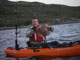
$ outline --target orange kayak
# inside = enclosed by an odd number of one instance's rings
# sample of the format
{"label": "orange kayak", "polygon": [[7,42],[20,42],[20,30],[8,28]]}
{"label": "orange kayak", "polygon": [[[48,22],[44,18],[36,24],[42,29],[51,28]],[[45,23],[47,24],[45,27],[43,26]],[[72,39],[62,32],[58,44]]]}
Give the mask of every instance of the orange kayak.
{"label": "orange kayak", "polygon": [[69,47],[59,48],[41,48],[37,49],[25,48],[20,48],[20,50],[16,50],[15,48],[11,48],[5,49],[5,51],[6,55],[7,55],[14,58],[25,58],[35,56],[41,56],[46,57],[44,56],[57,57],[70,56],[76,56],[80,55],[80,45],[76,45],[78,46]]}

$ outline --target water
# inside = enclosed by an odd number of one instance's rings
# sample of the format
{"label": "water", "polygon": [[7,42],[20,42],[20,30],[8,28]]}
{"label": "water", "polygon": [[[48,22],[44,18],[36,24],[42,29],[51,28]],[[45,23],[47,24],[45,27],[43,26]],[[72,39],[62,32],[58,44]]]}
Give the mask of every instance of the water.
{"label": "water", "polygon": [[[54,32],[52,32],[48,37],[47,35],[47,39],[48,41],[46,42],[50,42],[54,40],[65,40],[65,41],[59,41],[61,43],[67,42],[68,43],[71,41],[72,41],[80,40],[80,23],[75,23],[71,24],[67,24],[55,25],[53,26],[52,24],[53,29],[54,27]],[[15,33],[15,29],[11,29],[9,30],[0,30],[0,60],[17,60],[14,58],[5,58],[4,48],[5,49],[8,47],[15,47],[15,36],[16,38]],[[18,35],[18,43],[20,47],[26,47],[27,46],[26,43],[28,41],[28,37],[27,39],[26,34],[27,28],[20,28],[22,29],[18,29],[19,34]],[[35,58],[35,57],[31,59],[23,58],[25,59],[20,58],[19,60],[80,60],[80,56],[76,56],[72,57],[62,57],[50,58],[44,57],[46,58],[40,58],[42,57]],[[67,40],[69,40],[70,40],[70,41],[66,41]]]}

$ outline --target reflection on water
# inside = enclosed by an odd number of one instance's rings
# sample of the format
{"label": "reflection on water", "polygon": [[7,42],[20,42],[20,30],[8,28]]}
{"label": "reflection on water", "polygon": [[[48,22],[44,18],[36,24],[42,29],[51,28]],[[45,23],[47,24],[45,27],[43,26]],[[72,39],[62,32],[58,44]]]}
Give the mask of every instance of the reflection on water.
{"label": "reflection on water", "polygon": [[51,57],[40,58],[42,57],[38,58],[40,57],[36,58],[36,60],[80,60],[80,56],[76,56],[78,57],[62,57],[58,58],[60,57],[55,57],[55,58],[53,57],[49,58]]}
{"label": "reflection on water", "polygon": [[[20,58],[16,60],[80,60],[80,56],[75,56],[77,57],[37,57],[25,58]],[[5,58],[5,60],[15,60],[17,59],[9,58]]]}

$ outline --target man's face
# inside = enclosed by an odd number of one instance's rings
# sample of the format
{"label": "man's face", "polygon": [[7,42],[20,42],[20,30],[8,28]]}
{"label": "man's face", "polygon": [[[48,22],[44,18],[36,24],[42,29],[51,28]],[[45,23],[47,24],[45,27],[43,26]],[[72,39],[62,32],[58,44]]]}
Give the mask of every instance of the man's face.
{"label": "man's face", "polygon": [[33,19],[32,21],[32,25],[35,27],[37,27],[38,23],[38,20],[37,19]]}

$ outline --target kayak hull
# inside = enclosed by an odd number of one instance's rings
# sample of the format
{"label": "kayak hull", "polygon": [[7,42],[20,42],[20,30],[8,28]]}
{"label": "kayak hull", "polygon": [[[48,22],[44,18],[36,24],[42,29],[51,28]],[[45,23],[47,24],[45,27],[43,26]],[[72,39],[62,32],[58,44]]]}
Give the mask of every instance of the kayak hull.
{"label": "kayak hull", "polygon": [[58,57],[69,56],[76,56],[80,55],[80,45],[76,45],[78,46],[69,47],[59,48],[42,48],[38,49],[24,48],[20,48],[20,50],[16,50],[15,48],[11,48],[5,49],[5,51],[6,55],[7,55],[14,58],[25,58],[35,56],[40,56],[44,57],[45,56],[52,57],[56,57],[60,56]]}

